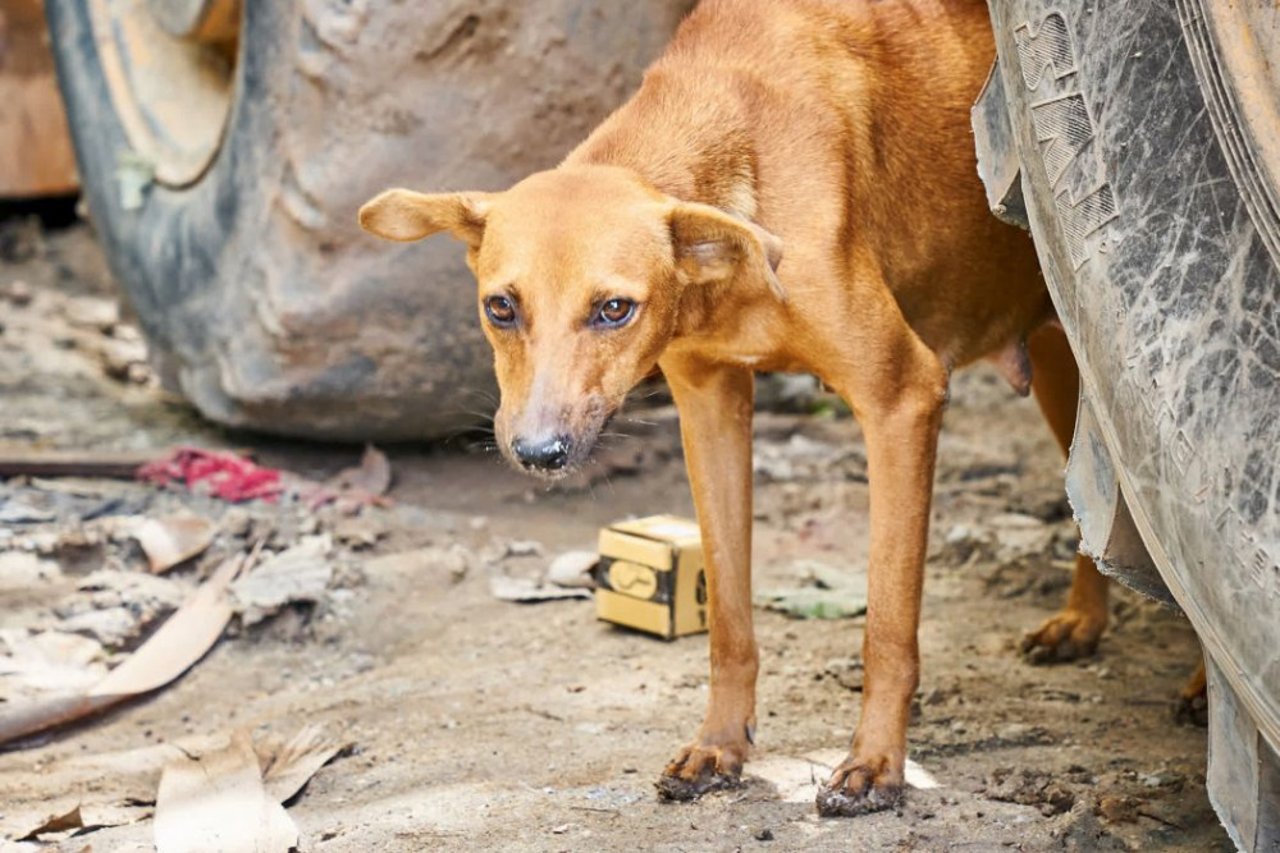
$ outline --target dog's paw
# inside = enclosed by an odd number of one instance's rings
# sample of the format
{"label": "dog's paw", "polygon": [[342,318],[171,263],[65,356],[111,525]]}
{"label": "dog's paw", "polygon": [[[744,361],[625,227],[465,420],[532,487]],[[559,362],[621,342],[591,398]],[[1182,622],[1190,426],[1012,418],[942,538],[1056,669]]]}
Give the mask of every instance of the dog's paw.
{"label": "dog's paw", "polygon": [[1206,675],[1203,662],[1180,691],[1179,699],[1174,710],[1174,718],[1178,723],[1203,727],[1208,727],[1208,708]]}
{"label": "dog's paw", "polygon": [[1174,719],[1176,723],[1203,728],[1207,728],[1209,721],[1207,696],[1203,693],[1196,695],[1181,695],[1175,704],[1174,711]]}
{"label": "dog's paw", "polygon": [[902,768],[893,769],[887,759],[876,761],[861,761],[850,755],[838,766],[829,780],[816,794],[816,804],[819,815],[826,817],[853,817],[899,807],[904,799],[904,785]]}
{"label": "dog's paw", "polygon": [[693,801],[710,792],[740,787],[742,783],[741,775],[746,749],[742,747],[701,745],[696,743],[684,747],[681,752],[665,769],[663,774],[655,784],[660,799],[664,801]]}
{"label": "dog's paw", "polygon": [[1021,642],[1021,651],[1026,659],[1035,664],[1065,662],[1092,655],[1095,651],[1106,624],[1105,614],[1096,615],[1074,609],[1066,609],[1047,620],[1036,630],[1024,636]]}

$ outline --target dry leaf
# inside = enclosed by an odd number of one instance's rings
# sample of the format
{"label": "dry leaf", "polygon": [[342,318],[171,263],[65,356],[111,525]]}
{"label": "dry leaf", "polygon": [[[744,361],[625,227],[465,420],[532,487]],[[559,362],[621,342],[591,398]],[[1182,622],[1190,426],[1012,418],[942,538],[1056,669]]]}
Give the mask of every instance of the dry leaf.
{"label": "dry leaf", "polygon": [[90,693],[95,696],[116,695],[127,696],[151,691],[174,680],[206,653],[221,635],[232,613],[227,590],[246,561],[242,554],[223,563],[192,595],[135,653],[114,669]]}
{"label": "dry leaf", "polygon": [[255,747],[261,761],[263,780],[269,794],[283,805],[297,795],[317,771],[350,745],[326,738],[321,727],[312,725],[304,728],[288,741],[263,744]]}
{"label": "dry leaf", "polygon": [[18,841],[36,841],[41,835],[62,832],[83,827],[79,803],[65,811],[61,808],[57,809],[55,813],[41,819],[37,825],[17,838]]}
{"label": "dry leaf", "polygon": [[148,803],[133,803],[124,800],[114,803],[99,803],[93,804],[81,802],[80,810],[83,824],[86,829],[97,829],[134,824],[150,818],[154,813],[154,806]]}
{"label": "dry leaf", "polygon": [[254,752],[248,732],[243,730],[233,734],[227,748],[198,756],[183,756],[167,766],[162,774],[157,795],[155,823],[155,840],[158,853],[194,853],[215,850],[263,853],[285,853],[298,844],[298,829],[280,802],[267,791],[263,783],[258,756]]}
{"label": "dry leaf", "polygon": [[232,614],[227,589],[247,560],[242,554],[224,563],[137,651],[109,673],[86,693],[73,693],[0,706],[0,743],[78,719],[135,695],[156,689],[177,678],[205,654],[221,635]]}
{"label": "dry leaf", "polygon": [[160,574],[204,552],[212,542],[217,529],[214,523],[198,516],[183,513],[159,518],[143,519],[131,533],[146,555],[151,573]]}
{"label": "dry leaf", "polygon": [[340,472],[328,483],[329,487],[341,491],[350,490],[374,497],[383,495],[388,491],[391,484],[392,475],[388,459],[384,454],[372,445],[367,445],[359,466],[346,469]]}

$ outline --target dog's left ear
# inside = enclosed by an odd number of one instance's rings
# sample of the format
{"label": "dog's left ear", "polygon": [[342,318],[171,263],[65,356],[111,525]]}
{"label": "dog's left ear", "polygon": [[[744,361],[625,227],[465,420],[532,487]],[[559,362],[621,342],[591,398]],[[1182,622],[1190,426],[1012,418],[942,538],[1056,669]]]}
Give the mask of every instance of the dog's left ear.
{"label": "dog's left ear", "polygon": [[425,194],[405,189],[391,189],[380,194],[361,207],[358,215],[360,225],[367,231],[388,240],[403,241],[414,241],[445,231],[474,248],[479,248],[492,195],[486,193],[459,193]]}
{"label": "dog's left ear", "polygon": [[710,283],[728,281],[739,276],[745,276],[766,284],[779,300],[785,300],[785,292],[775,272],[782,259],[782,244],[779,238],[757,225],[736,218],[715,207],[698,203],[681,203],[673,205],[668,218],[674,249],[677,272],[681,279],[689,283]]}

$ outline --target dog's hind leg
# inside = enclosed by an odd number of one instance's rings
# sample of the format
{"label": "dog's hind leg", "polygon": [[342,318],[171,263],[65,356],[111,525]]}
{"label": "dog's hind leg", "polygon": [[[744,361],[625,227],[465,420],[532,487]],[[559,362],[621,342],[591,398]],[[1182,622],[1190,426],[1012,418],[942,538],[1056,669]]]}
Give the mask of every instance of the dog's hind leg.
{"label": "dog's hind leg", "polygon": [[754,734],[758,653],[753,630],[750,567],[752,511],[752,464],[751,441],[754,379],[750,370],[673,358],[661,362],[679,412],[686,464],[702,534],[709,607],[710,682],[707,712],[697,735],[666,768],[656,786],[662,799],[692,800],[711,790],[736,786]]}
{"label": "dog's hind leg", "polygon": [[1203,659],[1181,690],[1178,703],[1175,709],[1175,718],[1180,722],[1190,723],[1202,727],[1207,727],[1208,721],[1207,676],[1205,664]]}
{"label": "dog's hind leg", "polygon": [[[1023,638],[1022,650],[1032,662],[1070,661],[1094,652],[1108,619],[1108,581],[1097,569],[1092,559],[1078,553],[1071,588],[1065,608]],[[1069,449],[1074,431],[1079,392],[1079,372],[1064,331],[1056,323],[1043,326],[1029,338],[1028,345],[1032,366],[1032,390],[1049,425],[1064,453]]]}

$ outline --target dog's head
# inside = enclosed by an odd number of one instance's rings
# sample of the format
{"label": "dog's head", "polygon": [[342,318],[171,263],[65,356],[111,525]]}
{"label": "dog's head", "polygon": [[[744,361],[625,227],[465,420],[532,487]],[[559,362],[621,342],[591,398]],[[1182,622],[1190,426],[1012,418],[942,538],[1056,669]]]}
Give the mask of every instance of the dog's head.
{"label": "dog's head", "polygon": [[520,467],[550,479],[565,474],[587,458],[603,426],[633,386],[653,371],[661,354],[676,335],[713,320],[720,302],[748,297],[781,298],[781,288],[774,271],[781,257],[778,240],[756,226],[710,206],[680,202],[658,192],[632,171],[605,166],[578,166],[537,173],[503,193],[423,194],[398,188],[383,193],[363,206],[358,217],[363,228],[389,240],[412,241],[445,231],[466,244],[468,263],[477,278],[480,321],[493,348],[502,401],[494,423],[500,450]]}

